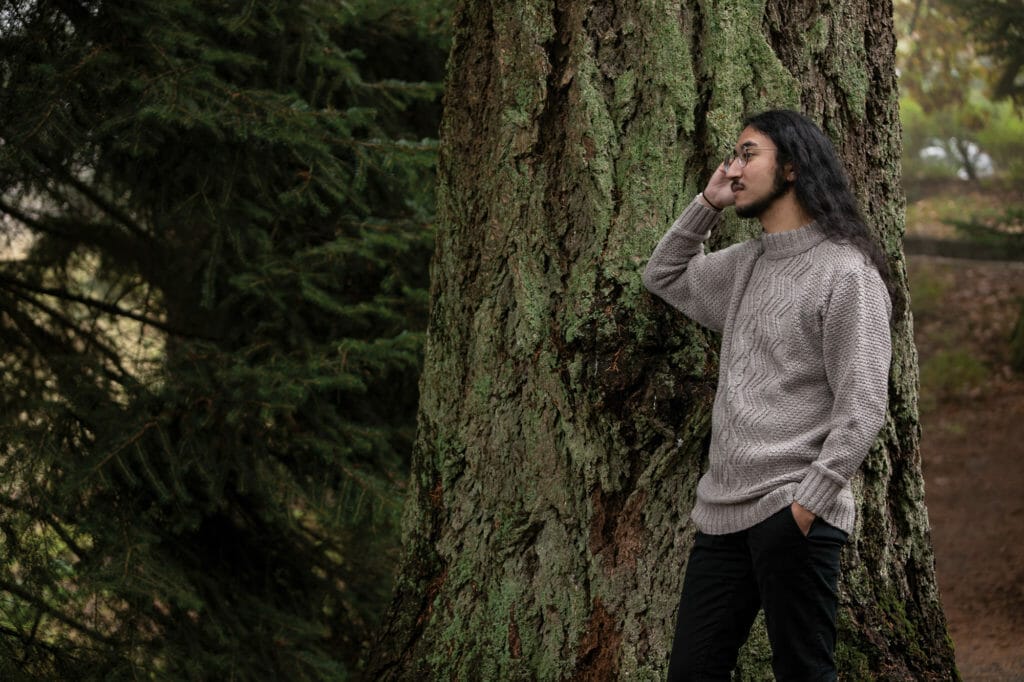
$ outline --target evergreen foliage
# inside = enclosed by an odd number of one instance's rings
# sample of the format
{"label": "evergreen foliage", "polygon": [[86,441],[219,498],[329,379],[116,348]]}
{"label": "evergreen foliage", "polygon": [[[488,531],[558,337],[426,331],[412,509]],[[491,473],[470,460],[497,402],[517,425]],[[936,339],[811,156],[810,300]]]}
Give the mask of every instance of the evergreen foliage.
{"label": "evergreen foliage", "polygon": [[369,631],[388,593],[395,546],[395,518],[413,432],[426,297],[439,84],[445,50],[444,0],[237,2],[182,0],[1,0],[0,5],[0,229],[8,242],[0,277],[0,679],[336,680],[357,672]]}

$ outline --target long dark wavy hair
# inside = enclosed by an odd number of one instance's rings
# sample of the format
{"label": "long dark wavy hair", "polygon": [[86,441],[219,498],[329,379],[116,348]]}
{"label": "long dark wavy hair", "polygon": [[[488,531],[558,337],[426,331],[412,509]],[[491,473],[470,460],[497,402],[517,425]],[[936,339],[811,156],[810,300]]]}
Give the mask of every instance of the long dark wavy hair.
{"label": "long dark wavy hair", "polygon": [[[777,174],[781,181],[785,164],[791,164],[796,176],[794,183],[795,196],[801,205],[832,241],[849,243],[858,248],[876,267],[895,304],[899,297],[894,285],[888,262],[881,248],[869,229],[850,187],[847,177],[830,140],[810,118],[798,112],[790,110],[770,110],[746,118],[742,125],[751,127],[771,138],[777,149]],[[894,304],[894,315],[900,313]]]}

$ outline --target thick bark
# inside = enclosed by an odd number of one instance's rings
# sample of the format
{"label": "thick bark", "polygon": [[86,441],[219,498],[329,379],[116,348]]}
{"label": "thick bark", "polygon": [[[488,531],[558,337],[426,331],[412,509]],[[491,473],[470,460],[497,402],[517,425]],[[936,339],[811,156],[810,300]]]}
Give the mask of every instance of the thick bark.
{"label": "thick bark", "polygon": [[[390,625],[382,637],[373,673],[396,679],[657,679],[663,676],[692,528],[686,521],[704,460],[716,374],[717,339],[653,300],[642,288],[639,271],[661,234],[704,182],[739,130],[741,115],[774,106],[800,107],[821,123],[848,166],[858,195],[905,291],[899,132],[890,3],[840,1],[824,7],[809,0],[686,2],[659,0],[464,0],[456,13],[443,128],[438,238],[417,447],[405,521],[405,552]],[[844,556],[839,659],[846,679],[948,680],[956,674],[935,583],[919,461],[915,353],[908,314],[895,328],[889,420],[855,483],[860,505],[857,534]],[[769,678],[763,633],[756,633],[741,662],[743,679]],[[730,220],[719,244],[741,238],[752,228]]]}

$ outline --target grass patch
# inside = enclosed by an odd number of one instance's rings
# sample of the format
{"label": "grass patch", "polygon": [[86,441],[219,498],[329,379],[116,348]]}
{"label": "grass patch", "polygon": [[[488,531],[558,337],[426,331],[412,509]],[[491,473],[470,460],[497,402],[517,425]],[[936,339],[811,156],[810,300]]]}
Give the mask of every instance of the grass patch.
{"label": "grass patch", "polygon": [[963,221],[992,226],[1005,223],[1019,223],[1019,212],[1024,202],[1024,196],[1016,186],[1003,181],[990,180],[979,183],[969,183],[957,180],[930,183],[907,188],[906,227],[908,236],[958,240],[971,239],[957,228],[952,222]]}
{"label": "grass patch", "polygon": [[981,216],[974,215],[969,220],[947,219],[946,223],[952,225],[963,238],[976,243],[994,247],[1006,257],[1018,259],[1024,258],[1024,207],[1009,207],[1000,214]]}
{"label": "grass patch", "polygon": [[944,309],[945,298],[952,286],[952,280],[947,274],[940,272],[934,268],[916,267],[909,274],[909,281],[912,311],[915,318],[920,319],[935,316]]}
{"label": "grass patch", "polygon": [[972,397],[975,392],[981,390],[990,377],[990,370],[970,351],[960,348],[939,349],[929,357],[922,360],[920,368],[920,403],[923,411],[929,411],[935,408],[939,401],[960,400]]}

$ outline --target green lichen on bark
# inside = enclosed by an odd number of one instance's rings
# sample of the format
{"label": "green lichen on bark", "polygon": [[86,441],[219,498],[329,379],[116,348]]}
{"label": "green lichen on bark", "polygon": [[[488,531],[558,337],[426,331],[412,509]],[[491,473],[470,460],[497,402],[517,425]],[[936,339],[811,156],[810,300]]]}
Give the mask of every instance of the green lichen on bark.
{"label": "green lichen on bark", "polygon": [[705,15],[705,28],[700,42],[702,67],[713,83],[706,115],[708,139],[716,148],[723,150],[732,146],[738,133],[737,124],[752,108],[763,109],[780,107],[799,108],[799,84],[790,72],[780,63],[760,29],[765,12],[765,0],[743,0],[736,2],[721,2],[707,3]]}

